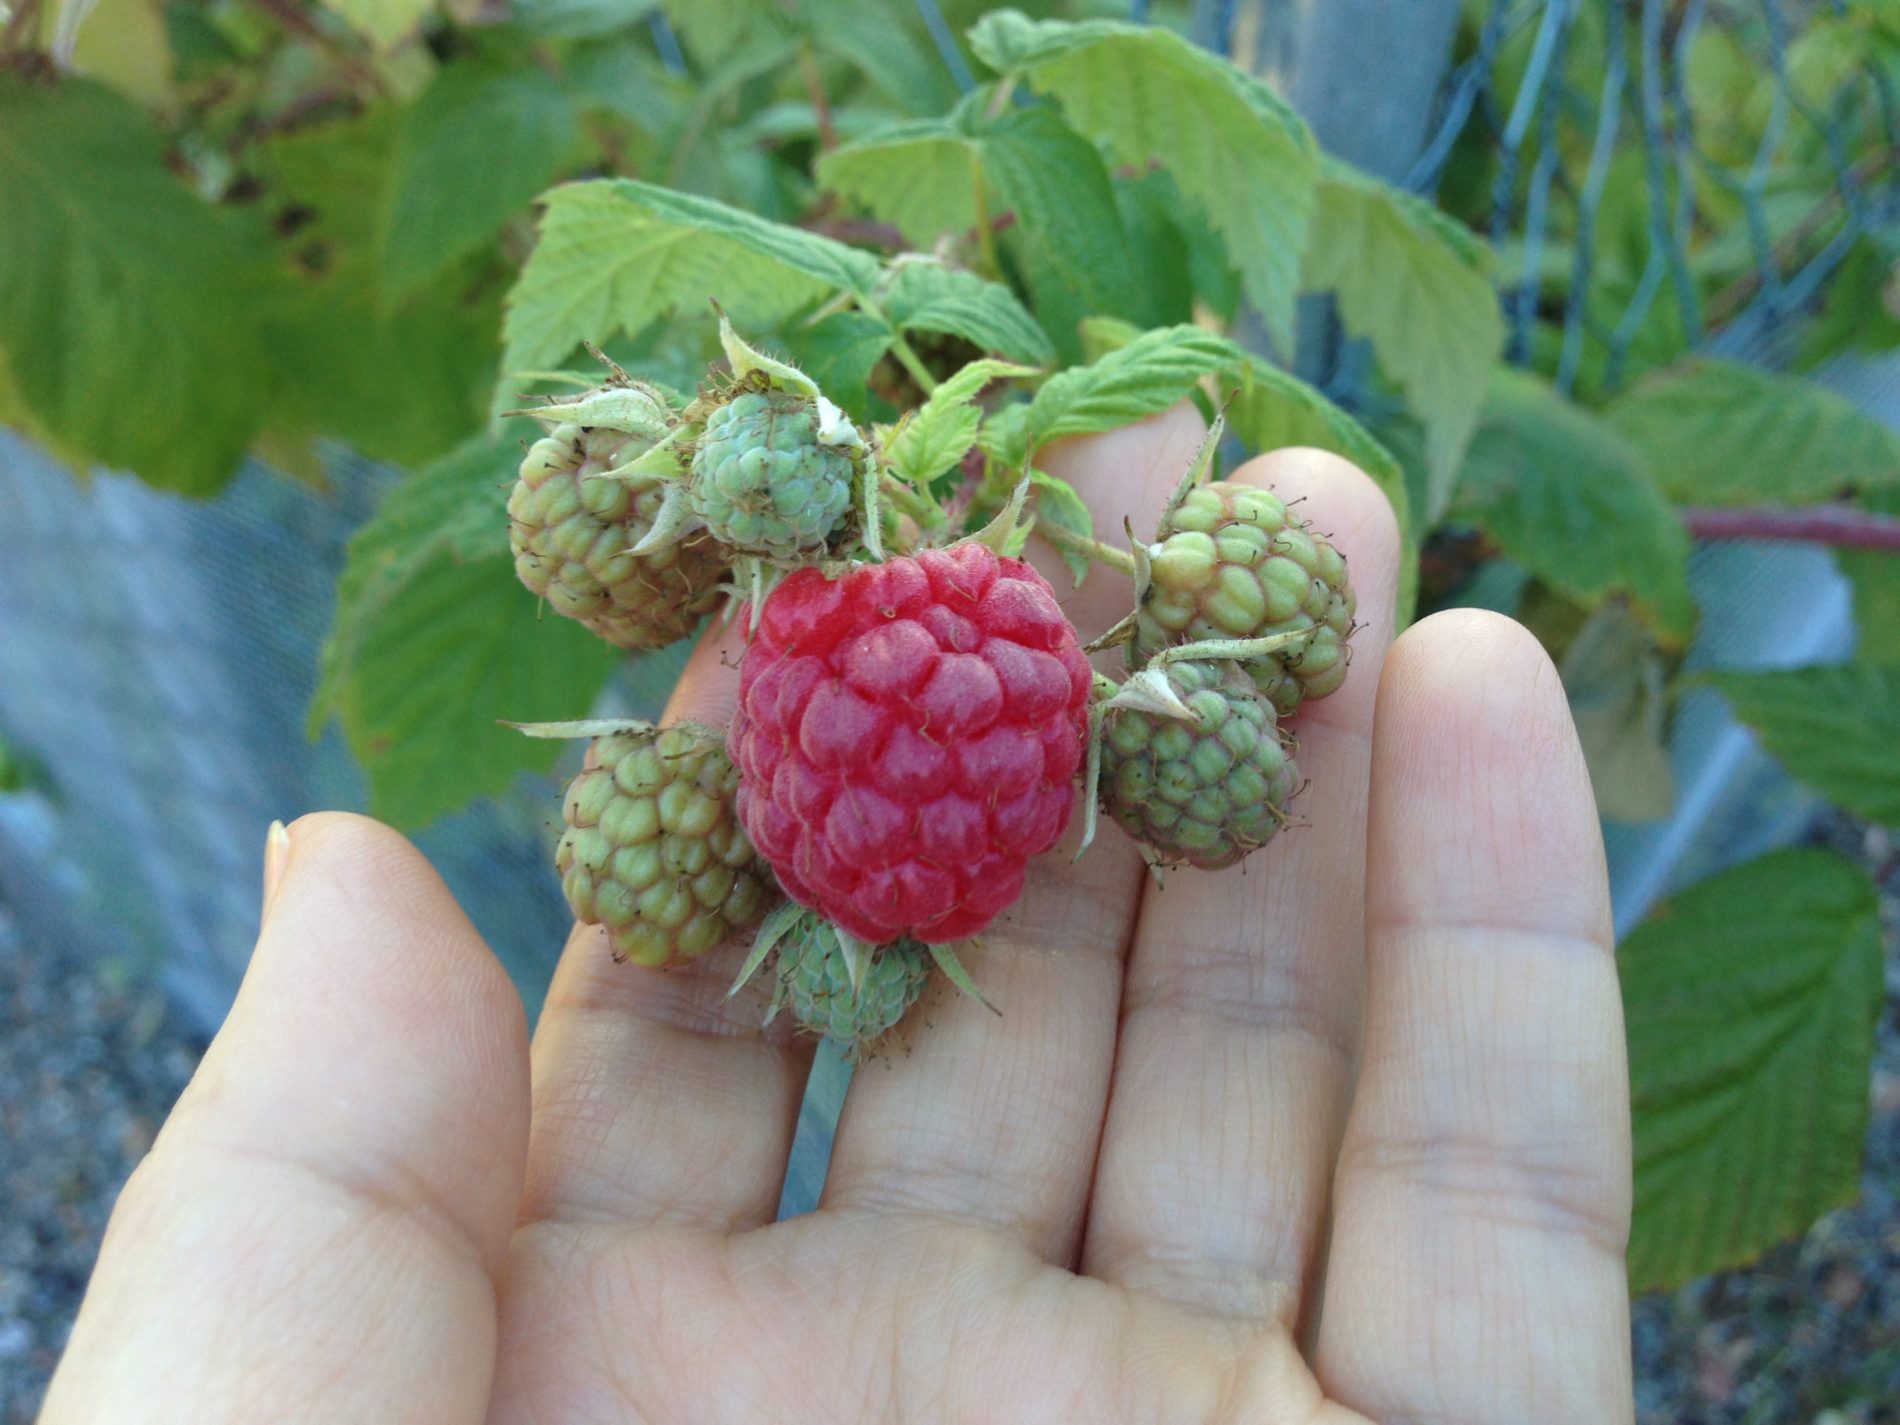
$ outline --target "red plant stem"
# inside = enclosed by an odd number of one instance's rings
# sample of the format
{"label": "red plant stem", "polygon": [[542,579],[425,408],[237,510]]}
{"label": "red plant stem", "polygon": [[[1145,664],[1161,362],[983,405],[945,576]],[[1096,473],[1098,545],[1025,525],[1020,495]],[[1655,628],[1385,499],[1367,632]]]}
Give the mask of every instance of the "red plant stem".
{"label": "red plant stem", "polygon": [[1776,540],[1814,543],[1840,548],[1868,549],[1900,553],[1900,518],[1836,505],[1811,507],[1687,508],[1677,511],[1693,538],[1711,540]]}

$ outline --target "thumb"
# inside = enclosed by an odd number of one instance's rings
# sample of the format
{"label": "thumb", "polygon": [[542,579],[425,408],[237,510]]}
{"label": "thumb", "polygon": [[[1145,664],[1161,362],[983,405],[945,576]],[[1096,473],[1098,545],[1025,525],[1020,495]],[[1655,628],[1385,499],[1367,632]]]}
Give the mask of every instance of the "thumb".
{"label": "thumb", "polygon": [[44,1425],[102,1421],[426,1421],[454,1425],[482,1420],[494,1361],[494,1281],[519,1200],[527,1124],[527,1044],[522,1006],[505,974],[425,859],[398,834],[364,818],[326,813],[273,829],[264,924],[237,1003],[154,1146],[116,1204],[97,1269],[45,1407]]}

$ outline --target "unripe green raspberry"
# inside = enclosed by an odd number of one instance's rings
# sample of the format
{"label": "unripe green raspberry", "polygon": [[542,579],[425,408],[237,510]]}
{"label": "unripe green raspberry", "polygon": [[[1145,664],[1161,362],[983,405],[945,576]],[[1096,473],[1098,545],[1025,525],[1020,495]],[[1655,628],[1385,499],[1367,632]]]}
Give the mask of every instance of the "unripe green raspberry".
{"label": "unripe green raspberry", "polygon": [[562,615],[575,619],[617,648],[640,649],[661,647],[685,637],[717,603],[726,568],[710,540],[671,544],[636,556],[629,551],[652,527],[663,498],[662,486],[607,476],[604,472],[637,456],[652,443],[649,438],[611,429],[565,424],[531,446],[507,504],[515,566],[521,581]]}
{"label": "unripe green raspberry", "polygon": [[836,930],[814,912],[802,915],[778,944],[774,1006],[787,1005],[801,1027],[836,1040],[853,1059],[863,1047],[893,1027],[920,997],[926,985],[932,961],[925,945],[906,938],[872,950],[858,990],[852,990],[847,959]]}
{"label": "unripe green raspberry", "polygon": [[1344,683],[1355,604],[1342,555],[1291,515],[1277,495],[1251,486],[1224,481],[1193,488],[1164,521],[1147,553],[1150,574],[1139,596],[1131,662],[1138,667],[1165,647],[1207,640],[1253,639],[1311,630],[1311,637],[1284,650],[1243,660],[1249,674],[1282,714],[1293,712],[1304,698],[1325,697]]}
{"label": "unripe green raspberry", "polygon": [[725,751],[723,733],[686,723],[662,730],[639,728],[596,739],[596,765],[583,771],[569,786],[563,812],[568,827],[555,856],[566,894],[577,920],[607,927],[615,957],[654,967],[693,958],[758,922],[779,897],[769,871],[758,861],[733,807],[738,776]]}
{"label": "unripe green raspberry", "polygon": [[816,554],[849,517],[857,467],[850,449],[819,442],[820,416],[816,402],[790,389],[744,390],[709,414],[693,456],[689,494],[691,509],[715,540],[734,552],[792,563]]}
{"label": "unripe green raspberry", "polygon": [[1180,661],[1150,666],[1108,703],[1102,724],[1100,805],[1131,835],[1148,847],[1161,865],[1183,862],[1205,869],[1225,868],[1267,842],[1286,820],[1286,806],[1300,785],[1292,740],[1279,730],[1275,708],[1233,661]]}

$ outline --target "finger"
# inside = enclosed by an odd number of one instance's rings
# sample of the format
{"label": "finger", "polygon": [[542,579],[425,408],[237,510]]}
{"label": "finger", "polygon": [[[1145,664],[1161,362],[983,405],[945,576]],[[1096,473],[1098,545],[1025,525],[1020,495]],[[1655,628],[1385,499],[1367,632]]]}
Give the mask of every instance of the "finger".
{"label": "finger", "polygon": [[1556,671],[1530,634],[1497,615],[1461,611],[1428,619],[1401,639],[1387,665],[1378,711],[1367,889],[1369,991],[1362,1073],[1340,1163],[1318,1362],[1323,1383],[1344,1402],[1379,1419],[1428,1419],[1453,1424],[1629,1420],[1631,1385],[1624,1249],[1631,1201],[1627,1079],[1601,842],[1588,779]]}
{"label": "finger", "polygon": [[[1079,864],[1072,861],[1076,831],[1065,844],[1036,861],[1022,899],[981,937],[980,947],[961,954],[975,981],[1002,1011],[1000,1017],[945,988],[916,1011],[903,1049],[861,1066],[851,1086],[837,1134],[823,1205],[836,1208],[909,1211],[975,1220],[1011,1233],[1050,1261],[1072,1261],[1097,1143],[1114,1043],[1120,959],[1140,894],[1142,866],[1125,839],[1106,836]],[[1117,531],[1125,514],[1151,522],[1204,435],[1199,415],[1186,405],[1136,427],[1051,448],[1037,463],[1072,482],[1089,505],[1098,531]],[[1132,607],[1132,587],[1125,577],[1098,567],[1066,605],[1086,638],[1105,629]],[[1067,580],[1058,568],[1050,577],[1060,592]]]}
{"label": "finger", "polygon": [[1390,505],[1370,479],[1336,455],[1300,448],[1250,461],[1234,477],[1275,490],[1345,554],[1358,603],[1352,670],[1339,692],[1302,707],[1292,721],[1305,788],[1293,806],[1302,820],[1237,867],[1215,872],[1174,869],[1144,899],[1124,992],[1122,1035],[1083,1263],[1085,1271],[1145,1292],[1237,1317],[1293,1321],[1324,1217],[1327,1187],[1349,1096],[1363,977],[1362,889],[1370,730],[1379,672],[1392,627],[1399,536]]}
{"label": "finger", "polygon": [[[810,1044],[791,1037],[787,1023],[763,1030],[764,1005],[756,988],[728,999],[749,935],[683,965],[661,970],[614,962],[601,927],[577,926],[558,967],[534,1036],[533,1132],[523,1214],[529,1222],[675,1222],[725,1230],[764,1223],[774,1215],[810,1059]],[[744,631],[735,626],[700,643],[666,713],[666,721],[695,720],[723,728],[730,720]]]}
{"label": "finger", "polygon": [[232,1012],[154,1146],[117,1203],[93,1280],[42,1417],[47,1422],[145,1421],[480,1422],[495,1361],[495,1272],[515,1217],[527,1123],[526,1033],[521,1003],[501,968],[423,857],[394,832],[362,818],[324,814],[297,821],[249,970]]}

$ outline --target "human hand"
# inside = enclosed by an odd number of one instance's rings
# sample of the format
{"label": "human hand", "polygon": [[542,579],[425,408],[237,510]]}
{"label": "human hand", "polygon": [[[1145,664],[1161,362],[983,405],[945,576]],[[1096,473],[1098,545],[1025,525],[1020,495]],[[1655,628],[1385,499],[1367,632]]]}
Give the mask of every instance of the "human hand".
{"label": "human hand", "polygon": [[[595,930],[572,937],[529,1050],[519,997],[430,867],[401,837],[359,817],[308,816],[279,850],[256,953],[231,1016],[120,1204],[43,1419],[47,1425],[146,1422],[842,1422],[1428,1422],[1627,1422],[1631,1403],[1624,1245],[1630,1172],[1624,1052],[1601,848],[1587,779],[1556,673],[1531,636],[1502,617],[1462,612],[1426,619],[1388,648],[1398,535],[1373,484],[1334,456],[1280,451],[1238,472],[1293,499],[1350,557],[1362,621],[1346,688],[1298,715],[1305,820],[1236,871],[1172,871],[1163,890],[1112,824],[1078,865],[1062,850],[1035,863],[1026,895],[964,961],[1003,1016],[949,994],[924,1002],[902,1047],[862,1065],[850,1089],[819,1211],[772,1224],[811,1045],[758,1027],[758,1003],[725,1000],[738,949],[663,974],[613,964]],[[1149,521],[1200,439],[1199,419],[1183,411],[1047,455],[1091,499],[1101,529]],[[733,682],[714,645],[697,654],[674,711],[724,722]],[[1099,569],[1067,606],[1087,637],[1127,609],[1127,581]]]}

